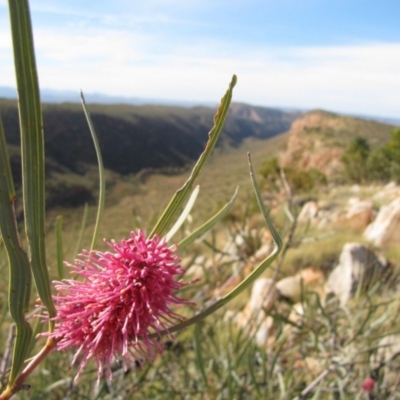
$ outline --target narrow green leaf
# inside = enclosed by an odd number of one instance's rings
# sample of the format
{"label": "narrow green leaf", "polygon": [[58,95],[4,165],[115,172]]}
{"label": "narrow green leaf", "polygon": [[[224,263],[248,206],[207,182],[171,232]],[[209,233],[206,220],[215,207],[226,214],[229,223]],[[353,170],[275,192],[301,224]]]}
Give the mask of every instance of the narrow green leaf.
{"label": "narrow green leaf", "polygon": [[[49,313],[49,317],[54,317],[56,313],[52,299],[50,287],[50,281],[46,264],[45,247],[45,231],[44,227],[45,219],[44,163],[44,141],[42,123],[42,117],[32,32],[28,0],[9,0],[9,7],[15,66],[18,92],[21,139],[23,198],[25,221],[25,228],[30,250],[30,262],[38,294]],[[50,322],[50,330],[54,326],[54,322]]]}
{"label": "narrow green leaf", "polygon": [[221,220],[223,219],[232,207],[236,199],[238,191],[238,188],[237,188],[232,198],[222,209],[206,222],[180,242],[178,244],[178,251],[181,252],[189,245],[195,241],[198,238],[207,232]]}
{"label": "narrow green leaf", "polygon": [[282,355],[283,349],[286,344],[285,342],[282,342],[279,346],[272,358],[272,361],[269,362],[269,375],[270,379],[273,377],[275,369],[275,366]]}
{"label": "narrow green leaf", "polygon": [[156,334],[149,335],[151,337],[155,337],[159,335],[176,332],[198,322],[227,304],[249,286],[269,267],[279,254],[282,248],[282,241],[278,233],[274,227],[268,212],[263,203],[260,191],[253,171],[250,155],[248,153],[248,158],[250,174],[258,205],[263,215],[266,224],[271,233],[274,243],[274,247],[270,255],[259,264],[245,279],[227,294],[202,312],[187,320],[174,326],[166,331],[162,331]]}
{"label": "narrow green leaf", "polygon": [[198,369],[199,369],[205,386],[208,387],[208,383],[207,376],[205,368],[204,361],[202,353],[201,338],[201,329],[200,324],[195,326],[194,333],[194,346],[196,358],[196,364]]}
{"label": "narrow green leaf", "polygon": [[49,395],[52,391],[61,387],[61,388],[65,390],[65,388],[70,386],[73,380],[72,378],[64,378],[52,383],[43,389],[43,393],[47,395]]}
{"label": "narrow green leaf", "polygon": [[75,258],[78,255],[81,249],[82,245],[83,237],[87,221],[88,211],[88,205],[89,204],[85,203],[84,210],[81,223],[79,234],[74,253]]}
{"label": "narrow green leaf", "polygon": [[87,109],[83,93],[81,91],[81,100],[83,108],[89,127],[92,137],[94,144],[98,162],[99,174],[99,201],[96,220],[90,251],[94,249],[96,244],[99,229],[104,208],[105,196],[105,179],[103,162],[100,147],[98,140],[91,118],[89,111]]}
{"label": "narrow green leaf", "polygon": [[274,321],[278,322],[282,322],[286,324],[290,325],[300,330],[302,330],[302,325],[297,324],[283,314],[273,313],[269,312],[268,315],[274,319]]}
{"label": "narrow green leaf", "polygon": [[13,361],[9,379],[9,386],[13,383],[22,370],[24,362],[27,356],[32,335],[32,331],[29,324],[25,319],[25,313],[28,309],[32,277],[28,257],[21,247],[18,234],[14,209],[15,194],[6,142],[2,123],[0,118],[0,229],[2,233],[3,241],[8,256],[9,266],[9,298],[8,300],[10,313],[16,325],[16,338],[13,355]]}
{"label": "narrow green leaf", "polygon": [[62,280],[64,276],[64,265],[63,261],[64,261],[63,247],[62,226],[63,222],[63,218],[60,214],[56,219],[56,256],[57,262],[58,280]]}
{"label": "narrow green leaf", "polygon": [[8,301],[7,297],[3,297],[5,298],[2,298],[2,306],[0,314],[0,328],[2,329],[3,324],[7,314],[8,308]]}
{"label": "narrow green leaf", "polygon": [[253,354],[249,352],[247,355],[247,369],[250,375],[250,381],[252,385],[252,386],[256,391],[259,396],[261,395],[260,386],[258,383],[254,369],[254,356]]}
{"label": "narrow green leaf", "polygon": [[197,198],[199,192],[200,186],[196,186],[191,195],[183,211],[179,217],[178,219],[170,230],[166,235],[165,238],[167,242],[172,238],[182,225],[188,216]]}
{"label": "narrow green leaf", "polygon": [[[239,366],[242,360],[243,359],[244,359],[249,350],[249,347],[254,344],[253,343],[248,337],[247,340],[242,341],[237,344],[237,349],[235,353],[236,354],[238,355],[236,357],[237,361],[237,365]],[[232,324],[231,327],[232,329]]]}
{"label": "narrow green leaf", "polygon": [[[279,234],[274,227],[273,223],[265,206],[263,202],[261,194],[256,179],[253,169],[251,159],[250,153],[248,153],[248,164],[249,162],[250,175],[259,208],[263,215],[265,222],[273,237],[274,247],[273,254],[276,250],[278,254],[282,248],[282,241]],[[259,274],[260,274],[265,271],[263,271]]]}
{"label": "narrow green leaf", "polygon": [[156,234],[163,236],[168,226],[174,218],[180,208],[187,198],[191,190],[194,181],[199,174],[214,148],[225,122],[228,112],[232,96],[233,89],[237,81],[236,75],[233,76],[227,91],[221,100],[221,102],[217,112],[214,118],[214,125],[209,134],[209,138],[204,151],[199,158],[192,171],[190,176],[183,186],[175,193],[167,207],[153,229],[149,236],[151,237]]}

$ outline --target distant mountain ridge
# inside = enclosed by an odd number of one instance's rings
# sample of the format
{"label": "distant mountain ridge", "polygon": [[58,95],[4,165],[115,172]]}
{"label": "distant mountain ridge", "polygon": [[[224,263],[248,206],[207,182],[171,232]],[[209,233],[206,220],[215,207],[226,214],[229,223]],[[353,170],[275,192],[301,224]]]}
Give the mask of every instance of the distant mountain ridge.
{"label": "distant mountain ridge", "polygon": [[[118,175],[135,174],[141,171],[155,171],[175,173],[195,161],[203,150],[213,123],[216,107],[178,107],[154,105],[143,106],[91,104],[89,109],[99,140],[105,166],[108,171],[109,183],[118,180]],[[394,126],[363,119],[344,116],[320,110],[315,110],[304,114],[294,111],[285,111],[236,103],[232,103],[218,146],[228,149],[239,146],[247,138],[268,139],[287,131],[287,147],[280,157],[282,165],[290,165],[297,168],[316,168],[329,175],[340,168],[340,157],[349,140],[358,136],[366,137],[373,146],[386,142]],[[59,205],[66,206],[76,206],[94,199],[97,185],[96,171],[97,159],[87,123],[80,104],[66,104],[43,104],[43,119],[45,135],[47,205],[51,207]],[[14,178],[18,189],[21,182],[21,164],[19,148],[20,141],[17,104],[15,100],[0,100],[0,109],[7,141],[9,145]]]}
{"label": "distant mountain ridge", "polygon": [[[165,105],[187,107],[191,107],[200,105],[209,106],[216,106],[216,103],[208,102],[178,100],[174,100],[158,98],[146,98],[131,96],[123,96],[109,95],[98,92],[84,92],[85,98],[87,103],[110,104],[149,105],[150,104]],[[46,103],[80,103],[80,95],[79,91],[67,90],[45,89],[40,89],[41,100]],[[0,86],[0,99],[17,99],[17,92],[15,88],[6,86]]]}
{"label": "distant mountain ridge", "polygon": [[[186,107],[194,107],[198,106],[213,107],[217,107],[217,103],[212,102],[179,100],[174,100],[163,98],[146,98],[131,96],[123,96],[109,95],[98,92],[85,92],[85,98],[87,103],[104,104],[154,105],[160,105]],[[78,91],[69,90],[47,89],[45,88],[41,90],[41,100],[46,103],[54,103],[58,104],[65,103],[80,103],[80,96]],[[393,125],[400,126],[400,118],[387,117],[374,115],[348,114],[349,117],[368,119]],[[0,86],[0,99],[17,99],[17,92],[15,88],[7,86]],[[304,113],[311,110],[280,107],[270,107],[284,111]]]}
{"label": "distant mountain ridge", "polygon": [[[91,104],[89,108],[101,147],[105,168],[121,174],[136,173],[145,168],[183,167],[200,155],[208,138],[208,133],[212,126],[216,108],[202,107],[189,108],[151,105],[145,106]],[[96,164],[97,160],[88,126],[80,104],[43,104],[46,157],[52,161],[51,165],[57,164],[79,174],[83,164]],[[238,146],[246,137],[255,137],[265,139],[288,130],[293,121],[300,113],[251,106],[243,104],[233,104],[221,137],[220,146]],[[0,100],[0,107],[7,141],[10,145],[19,146],[19,133],[17,106],[15,101]]]}

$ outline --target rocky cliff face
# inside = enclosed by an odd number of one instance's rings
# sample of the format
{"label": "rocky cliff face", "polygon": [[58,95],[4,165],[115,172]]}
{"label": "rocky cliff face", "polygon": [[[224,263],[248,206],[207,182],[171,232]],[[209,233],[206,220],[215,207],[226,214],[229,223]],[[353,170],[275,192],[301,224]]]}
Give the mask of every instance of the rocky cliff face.
{"label": "rocky cliff face", "polygon": [[393,127],[389,125],[379,123],[350,117],[346,117],[331,113],[319,110],[315,110],[302,115],[293,122],[289,131],[289,137],[286,149],[280,156],[280,162],[281,166],[292,166],[305,169],[316,168],[325,174],[329,177],[334,177],[341,173],[343,167],[340,159],[349,141],[358,136],[362,136],[368,139],[372,145],[382,140],[388,139],[390,131]]}
{"label": "rocky cliff face", "polygon": [[305,169],[315,168],[329,176],[339,173],[342,168],[340,158],[344,150],[343,146],[335,145],[329,142],[323,133],[326,130],[333,130],[335,121],[320,112],[313,112],[304,115],[293,122],[291,128],[286,150],[280,156],[280,162],[282,166],[293,166]]}

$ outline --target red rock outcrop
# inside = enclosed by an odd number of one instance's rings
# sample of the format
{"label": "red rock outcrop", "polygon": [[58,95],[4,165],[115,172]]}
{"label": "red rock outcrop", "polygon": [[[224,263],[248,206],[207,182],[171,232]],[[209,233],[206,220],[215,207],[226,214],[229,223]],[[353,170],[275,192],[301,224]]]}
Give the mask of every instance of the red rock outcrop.
{"label": "red rock outcrop", "polygon": [[332,140],[332,132],[344,129],[343,120],[334,114],[318,111],[314,111],[304,115],[293,122],[289,132],[290,134],[286,150],[280,156],[280,166],[293,166],[305,169],[315,168],[329,176],[336,174],[343,168],[340,159],[345,147],[335,144]]}

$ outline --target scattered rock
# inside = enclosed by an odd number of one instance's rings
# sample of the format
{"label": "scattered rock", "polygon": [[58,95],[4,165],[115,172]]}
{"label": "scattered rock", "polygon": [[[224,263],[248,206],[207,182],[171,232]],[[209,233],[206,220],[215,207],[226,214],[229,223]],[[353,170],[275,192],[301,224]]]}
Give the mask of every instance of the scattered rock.
{"label": "scattered rock", "polygon": [[273,340],[275,336],[274,321],[272,317],[268,316],[267,316],[258,326],[255,333],[255,340],[257,345],[261,347],[264,346],[268,346],[269,342]]}
{"label": "scattered rock", "polygon": [[387,385],[391,385],[395,383],[398,378],[398,373],[400,366],[400,356],[396,356],[400,351],[400,335],[396,335],[390,335],[383,338],[379,341],[378,345],[379,347],[374,358],[372,368],[376,368],[382,363],[387,364],[383,370],[384,375],[383,378],[383,384]]}
{"label": "scattered rock", "polygon": [[310,201],[306,203],[305,203],[301,211],[298,216],[298,222],[309,222],[317,217],[318,211],[319,211],[319,207],[318,202],[314,201]]}
{"label": "scattered rock", "polygon": [[385,206],[382,206],[375,220],[368,226],[364,232],[364,237],[377,246],[385,247],[392,244],[398,244],[400,241],[400,197],[398,197],[389,204]]}
{"label": "scattered rock", "polygon": [[371,221],[373,216],[373,205],[372,201],[364,200],[357,198],[350,198],[348,202],[349,207],[346,214],[346,223],[352,228],[364,230]]}
{"label": "scattered rock", "polygon": [[385,337],[380,340],[378,344],[379,348],[376,354],[376,359],[377,367],[381,362],[389,363],[396,354],[400,352],[400,335],[390,335]]}
{"label": "scattered rock", "polygon": [[234,319],[237,325],[246,330],[255,337],[257,345],[262,346],[267,345],[268,339],[272,336],[273,326],[273,321],[272,317],[266,316],[265,312],[269,312],[274,308],[276,300],[278,299],[278,292],[276,288],[275,283],[272,279],[264,278],[260,278],[253,283],[253,285],[250,299],[243,311],[237,314]]}
{"label": "scattered rock", "polygon": [[400,196],[400,187],[394,182],[390,182],[382,188],[379,192],[375,194],[374,199],[375,200],[393,200]]}
{"label": "scattered rock", "polygon": [[203,256],[197,256],[194,261],[192,257],[186,257],[182,259],[181,264],[183,268],[187,270],[187,276],[190,276],[191,279],[204,279],[204,277],[207,261],[208,263],[207,257]]}
{"label": "scattered rock", "polygon": [[325,289],[326,295],[333,294],[338,296],[342,305],[346,304],[348,300],[354,296],[358,290],[364,290],[377,281],[381,277],[384,272],[385,267],[387,263],[385,259],[380,259],[367,247],[359,243],[346,243],[343,248],[342,252],[340,256],[339,263],[329,276]]}
{"label": "scattered rock", "polygon": [[278,297],[278,292],[275,283],[272,279],[264,278],[258,278],[254,283],[252,289],[250,300],[246,307],[244,311],[247,315],[254,315],[260,312],[260,310],[264,310],[268,312],[272,310]]}
{"label": "scattered rock", "polygon": [[372,201],[364,200],[357,198],[352,197],[348,201],[346,209],[344,213],[338,215],[335,222],[341,224],[345,224],[349,228],[355,230],[364,230],[372,220],[373,214],[373,205]]}
{"label": "scattered rock", "polygon": [[261,261],[268,257],[271,254],[273,247],[272,241],[268,243],[264,244],[254,253],[254,257],[255,261]]}
{"label": "scattered rock", "polygon": [[303,373],[305,369],[309,374],[310,374],[315,377],[319,375],[326,367],[325,363],[320,359],[313,357],[306,357],[304,358],[300,358],[296,360],[293,364],[293,370],[301,370]]}
{"label": "scattered rock", "polygon": [[322,271],[316,268],[306,268],[301,271],[295,275],[284,278],[277,282],[276,287],[279,293],[280,297],[287,299],[294,303],[300,302],[301,298],[302,292],[313,290],[318,292],[322,295],[323,290],[325,281]]}

